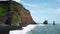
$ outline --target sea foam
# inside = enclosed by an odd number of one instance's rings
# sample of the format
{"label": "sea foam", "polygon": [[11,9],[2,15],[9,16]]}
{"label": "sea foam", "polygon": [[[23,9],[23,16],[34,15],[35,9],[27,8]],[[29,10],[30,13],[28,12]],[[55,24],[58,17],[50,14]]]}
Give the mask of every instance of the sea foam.
{"label": "sea foam", "polygon": [[22,26],[23,30],[16,30],[10,31],[10,33],[8,34],[25,34],[29,31],[30,31],[36,27],[37,26],[46,26],[42,24],[37,24],[33,25],[31,24],[29,25],[25,26],[27,27],[23,27]]}

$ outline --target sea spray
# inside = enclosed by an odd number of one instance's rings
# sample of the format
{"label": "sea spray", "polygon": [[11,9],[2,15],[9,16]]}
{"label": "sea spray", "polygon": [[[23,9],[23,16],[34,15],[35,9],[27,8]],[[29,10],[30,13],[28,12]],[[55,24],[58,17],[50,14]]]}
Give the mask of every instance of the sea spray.
{"label": "sea spray", "polygon": [[31,24],[29,25],[25,26],[27,27],[23,27],[22,26],[23,30],[16,30],[10,31],[10,33],[8,34],[25,34],[33,29],[37,26],[46,26],[42,24],[34,24],[36,25]]}

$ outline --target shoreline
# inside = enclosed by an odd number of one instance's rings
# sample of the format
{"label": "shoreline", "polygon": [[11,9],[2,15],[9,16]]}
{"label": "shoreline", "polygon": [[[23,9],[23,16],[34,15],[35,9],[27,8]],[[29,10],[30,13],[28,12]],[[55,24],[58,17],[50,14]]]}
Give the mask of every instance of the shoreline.
{"label": "shoreline", "polygon": [[25,34],[33,29],[37,26],[46,26],[43,24],[30,24],[25,27],[21,27],[24,29],[20,30],[16,30],[10,31],[10,33],[8,34]]}

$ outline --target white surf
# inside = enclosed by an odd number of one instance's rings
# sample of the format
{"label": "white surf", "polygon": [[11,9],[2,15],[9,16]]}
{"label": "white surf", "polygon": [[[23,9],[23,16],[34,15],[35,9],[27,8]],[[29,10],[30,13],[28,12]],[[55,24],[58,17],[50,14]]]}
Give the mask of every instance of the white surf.
{"label": "white surf", "polygon": [[31,24],[29,25],[25,26],[27,27],[23,27],[22,26],[23,30],[16,30],[10,31],[10,33],[8,34],[25,34],[29,31],[30,31],[36,27],[37,26],[46,26],[42,24],[37,24],[33,25]]}

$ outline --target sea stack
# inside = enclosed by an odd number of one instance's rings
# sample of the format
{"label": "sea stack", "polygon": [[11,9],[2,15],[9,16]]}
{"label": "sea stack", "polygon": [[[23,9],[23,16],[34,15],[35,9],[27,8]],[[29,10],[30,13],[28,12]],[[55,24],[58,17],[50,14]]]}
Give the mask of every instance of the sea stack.
{"label": "sea stack", "polygon": [[48,24],[48,21],[46,20],[42,23],[44,24]]}
{"label": "sea stack", "polygon": [[55,25],[55,21],[53,21],[53,25]]}

